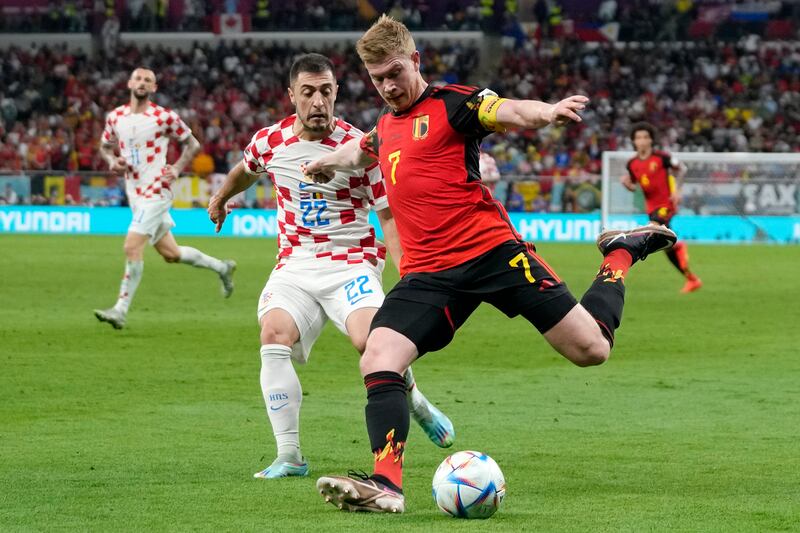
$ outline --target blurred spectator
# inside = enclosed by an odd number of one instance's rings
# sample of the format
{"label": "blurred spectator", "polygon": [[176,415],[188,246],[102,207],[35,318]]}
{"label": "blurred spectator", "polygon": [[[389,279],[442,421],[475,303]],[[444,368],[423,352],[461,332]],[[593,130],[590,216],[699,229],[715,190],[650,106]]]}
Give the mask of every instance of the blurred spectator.
{"label": "blurred spectator", "polygon": [[616,20],[617,4],[616,0],[603,0],[598,10],[598,17],[601,21],[606,22],[610,22]]}
{"label": "blurred spectator", "polygon": [[500,174],[495,159],[488,153],[484,151],[481,151],[479,161],[479,172],[482,180],[488,184],[496,182],[500,179]]}
{"label": "blurred spectator", "polygon": [[118,206],[123,205],[123,200],[125,197],[123,190],[122,179],[112,178],[107,179],[107,185],[103,192],[103,204],[107,206]]}
{"label": "blurred spectator", "polygon": [[101,30],[102,47],[107,57],[112,57],[116,52],[119,42],[120,23],[116,16],[108,18],[104,23]]}
{"label": "blurred spectator", "polygon": [[214,171],[214,159],[207,153],[201,151],[194,159],[191,164],[192,172],[202,178],[204,178]]}
{"label": "blurred spectator", "polygon": [[518,189],[517,184],[512,184],[509,188],[508,197],[507,196],[506,207],[507,211],[512,212],[518,212],[525,211],[525,201],[524,196],[520,193]]}
{"label": "blurred spectator", "polygon": [[6,184],[4,196],[3,195],[2,199],[5,205],[15,205],[20,203],[19,195],[16,193],[11,184]]}

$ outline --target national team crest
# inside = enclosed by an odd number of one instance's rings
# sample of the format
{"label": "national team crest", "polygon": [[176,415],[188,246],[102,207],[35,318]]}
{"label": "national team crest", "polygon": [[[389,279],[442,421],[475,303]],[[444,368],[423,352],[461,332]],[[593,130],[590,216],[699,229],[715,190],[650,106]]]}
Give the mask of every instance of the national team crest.
{"label": "national team crest", "polygon": [[412,125],[412,135],[414,140],[421,140],[427,137],[429,129],[429,115],[422,115],[414,118]]}
{"label": "national team crest", "polygon": [[657,167],[657,163],[653,161],[653,162],[650,163],[650,170],[651,172],[655,171]]}

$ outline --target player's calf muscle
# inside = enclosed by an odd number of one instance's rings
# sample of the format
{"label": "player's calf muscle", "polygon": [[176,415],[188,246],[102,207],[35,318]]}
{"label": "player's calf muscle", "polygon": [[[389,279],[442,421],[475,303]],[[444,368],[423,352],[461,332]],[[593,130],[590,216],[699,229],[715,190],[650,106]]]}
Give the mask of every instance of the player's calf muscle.
{"label": "player's calf muscle", "polygon": [[589,313],[580,306],[576,306],[559,323],[544,334],[547,341],[561,354],[574,364],[581,367],[598,365],[604,363],[610,355],[610,345],[603,335],[599,327]]}

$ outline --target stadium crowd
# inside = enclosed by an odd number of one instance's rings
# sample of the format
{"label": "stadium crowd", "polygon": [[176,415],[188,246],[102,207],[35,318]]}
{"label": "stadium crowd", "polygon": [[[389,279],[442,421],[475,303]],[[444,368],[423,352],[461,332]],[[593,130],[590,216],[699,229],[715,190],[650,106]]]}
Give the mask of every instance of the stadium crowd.
{"label": "stadium crowd", "polygon": [[496,151],[501,174],[545,174],[580,169],[592,173],[599,173],[600,157],[603,150],[632,149],[628,136],[630,123],[645,119],[659,126],[662,147],[672,151],[724,151],[789,152],[800,151],[800,43],[763,44],[756,39],[746,39],[736,43],[668,43],[639,46],[590,45],[573,41],[552,42],[506,53],[496,80],[491,85],[498,93],[517,98],[534,98],[552,101],[566,94],[587,94],[593,99],[580,126],[564,130],[553,128],[534,134],[521,136],[513,133],[490,138]]}
{"label": "stadium crowd", "polygon": [[0,32],[100,32],[107,17],[117,17],[121,31],[214,31],[216,19],[222,14],[237,14],[246,17],[252,29],[258,31],[300,31],[304,30],[325,31],[349,31],[367,28],[377,12],[383,11],[402,21],[412,30],[477,30],[485,28],[486,11],[481,9],[481,0],[450,0],[446,2],[432,2],[428,0],[374,0],[368,3],[355,0],[294,0],[290,2],[270,0],[61,0],[52,1],[32,0],[28,3],[14,1],[0,7]]}
{"label": "stadium crowd", "polygon": [[[593,99],[579,127],[551,128],[535,133],[489,136],[482,148],[494,157],[502,181],[540,179],[543,197],[539,205],[525,204],[524,209],[576,209],[565,192],[560,207],[547,195],[562,181],[566,192],[599,175],[602,150],[631,149],[627,135],[631,122],[645,118],[659,126],[663,148],[674,151],[800,151],[800,42],[762,43],[755,37],[735,43],[666,43],[643,46],[582,43],[574,40],[530,41],[521,49],[508,49],[490,86],[504,96],[552,101],[567,94],[584,93]],[[158,102],[178,111],[204,146],[191,169],[200,176],[227,171],[239,158],[252,133],[290,112],[291,106],[285,93],[287,69],[298,49],[249,42],[197,47],[185,52],[156,47],[123,46],[112,55],[91,56],[58,48],[4,49],[0,59],[0,172],[105,170],[96,150],[106,112],[127,101],[126,79],[134,67],[147,63],[159,74]],[[335,63],[340,86],[336,114],[362,128],[371,128],[381,104],[353,48],[335,47],[323,50]],[[469,83],[477,67],[478,51],[455,42],[435,47],[420,42],[427,78],[438,83]],[[507,195],[511,199],[517,187],[509,187]]]}
{"label": "stadium crowd", "polygon": [[[204,152],[193,162],[197,174],[207,174],[215,170],[225,172],[241,157],[241,151],[255,131],[292,112],[292,107],[286,94],[288,67],[300,50],[247,42],[223,44],[215,48],[199,46],[186,52],[158,48],[126,46],[112,56],[101,55],[93,59],[83,53],[45,48],[30,50],[10,48],[0,58],[0,170],[98,170],[103,168],[97,149],[105,113],[128,100],[127,80],[132,70],[145,63],[158,73],[158,102],[177,111],[204,145]],[[335,47],[322,50],[336,65],[339,82],[338,115],[361,127],[367,127],[375,121],[380,110],[379,100],[353,49]],[[448,82],[463,80],[476,66],[478,51],[454,43],[436,48],[423,45],[422,51],[432,79]]]}

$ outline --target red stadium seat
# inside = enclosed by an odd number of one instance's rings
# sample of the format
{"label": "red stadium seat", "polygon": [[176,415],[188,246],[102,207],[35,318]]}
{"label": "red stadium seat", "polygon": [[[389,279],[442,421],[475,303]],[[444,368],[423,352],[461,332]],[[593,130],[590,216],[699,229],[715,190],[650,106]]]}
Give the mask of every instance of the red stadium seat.
{"label": "red stadium seat", "polygon": [[689,34],[690,38],[695,39],[701,39],[711,37],[714,33],[716,29],[716,24],[709,22],[699,20],[695,20],[691,25],[689,29]]}
{"label": "red stadium seat", "polygon": [[782,20],[772,20],[768,22],[766,29],[766,39],[781,39],[786,40],[793,39],[795,34],[796,29],[793,21],[789,19]]}

